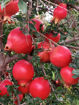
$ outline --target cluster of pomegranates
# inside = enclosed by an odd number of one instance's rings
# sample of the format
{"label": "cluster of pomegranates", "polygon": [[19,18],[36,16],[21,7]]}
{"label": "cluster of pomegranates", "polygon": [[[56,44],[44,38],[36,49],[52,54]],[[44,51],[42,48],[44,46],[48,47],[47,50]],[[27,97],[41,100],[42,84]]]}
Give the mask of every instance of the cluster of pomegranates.
{"label": "cluster of pomegranates", "polygon": [[[38,50],[39,49],[41,48],[43,51],[38,52],[37,56],[39,56],[41,62],[48,62],[50,61],[54,66],[59,67],[61,68],[60,73],[61,76],[63,80],[66,84],[70,86],[71,85],[77,84],[79,78],[75,78],[71,77],[75,74],[72,74],[72,71],[75,69],[71,67],[68,67],[72,60],[72,55],[70,51],[67,47],[59,45],[60,46],[55,47],[52,41],[57,42],[55,43],[59,42],[60,38],[60,33],[58,33],[56,37],[51,33],[46,33],[45,36],[45,40],[43,42],[39,42],[37,46]],[[20,60],[14,64],[12,72],[14,79],[17,80],[19,86],[18,89],[22,94],[19,94],[20,102],[22,99],[24,94],[29,93],[32,97],[36,98],[37,97],[41,98],[42,100],[46,99],[49,95],[51,90],[48,80],[44,79],[44,77],[38,77],[34,79],[33,80],[34,74],[34,70],[33,65],[29,62],[23,59],[24,60]],[[31,53],[31,52],[33,48],[32,44],[33,44],[32,38],[31,35],[25,35],[20,28],[21,27],[18,27],[14,29],[9,33],[7,40],[7,42],[4,49],[8,51],[13,51],[20,54],[27,54]],[[65,18],[67,14],[67,9],[66,4],[60,3],[55,9],[53,13],[55,22],[56,23]],[[5,12],[3,11],[6,10],[6,12],[5,16],[9,16],[9,17],[13,15],[14,14],[19,11],[18,6],[18,1],[16,1],[11,0],[6,6],[5,9],[1,10],[1,12]],[[1,84],[0,82],[0,94],[2,96],[6,94],[8,95],[8,92],[6,86],[7,85],[13,85],[8,82],[6,85],[2,80]],[[40,32],[40,26],[42,23],[41,21],[37,19],[33,19],[33,20],[35,23],[35,27],[37,32]],[[13,9],[15,11],[9,12],[8,8],[9,9],[10,8],[9,5],[11,6],[12,4],[12,8],[14,8],[14,5],[11,3],[14,3],[15,1],[16,6],[16,9]],[[44,31],[44,26],[41,27],[42,31]],[[17,104],[17,100],[16,99],[15,104]],[[51,44],[50,42],[51,39]],[[28,27],[27,25],[26,27]],[[1,88],[2,86],[3,88]],[[6,90],[4,91],[2,90]]]}
{"label": "cluster of pomegranates", "polygon": [[48,80],[46,80],[42,77],[38,77],[33,80],[34,73],[34,69],[32,64],[25,60],[18,60],[20,61],[16,62],[13,68],[12,72],[13,76],[15,79],[16,80],[18,81],[18,86],[19,84],[18,90],[23,94],[30,93],[32,96],[33,97],[35,98],[38,97],[42,99],[46,99],[49,95],[50,93],[50,89],[51,91],[50,86]]}

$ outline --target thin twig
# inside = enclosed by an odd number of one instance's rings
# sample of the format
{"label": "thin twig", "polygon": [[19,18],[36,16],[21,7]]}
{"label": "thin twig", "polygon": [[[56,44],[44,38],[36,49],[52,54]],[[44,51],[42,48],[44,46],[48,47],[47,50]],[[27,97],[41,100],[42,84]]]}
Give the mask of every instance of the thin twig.
{"label": "thin twig", "polygon": [[79,40],[79,37],[77,37],[73,38],[73,39],[60,42],[59,44],[64,44],[65,43],[66,44]]}
{"label": "thin twig", "polygon": [[39,32],[40,35],[47,39],[51,42],[56,46],[60,45],[58,44],[52,40],[47,37],[43,34]]}

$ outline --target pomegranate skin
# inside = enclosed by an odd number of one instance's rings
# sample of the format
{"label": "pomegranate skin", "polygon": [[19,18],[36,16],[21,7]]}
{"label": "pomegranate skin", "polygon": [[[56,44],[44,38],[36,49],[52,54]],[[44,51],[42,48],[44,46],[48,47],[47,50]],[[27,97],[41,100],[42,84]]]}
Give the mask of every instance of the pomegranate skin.
{"label": "pomegranate skin", "polygon": [[20,81],[24,80],[28,81],[32,80],[32,79],[34,75],[34,69],[32,65],[32,64],[25,60],[18,60],[20,61],[16,62],[13,68],[12,72],[13,76],[15,79],[15,80]]}
{"label": "pomegranate skin", "polygon": [[58,41],[59,43],[60,37],[60,33],[58,33],[58,34],[55,38],[52,33],[49,33],[45,34],[46,38],[47,36],[46,41],[50,41],[48,40],[50,39],[57,43]]}
{"label": "pomegranate skin", "polygon": [[42,100],[46,99],[49,95],[51,90],[50,87],[48,80],[46,80],[42,77],[37,77],[39,78],[35,78],[30,85],[29,92],[32,96],[32,97],[36,98],[37,97],[41,98]]}
{"label": "pomegranate skin", "polygon": [[64,67],[68,65],[69,65],[69,64],[71,61],[71,53],[69,49],[67,47],[63,46],[58,46],[54,48],[50,55],[50,62],[54,65],[58,67]]}
{"label": "pomegranate skin", "polygon": [[11,1],[5,6],[4,11],[4,15],[7,16],[11,17],[11,16],[15,14],[19,11],[18,2],[19,1],[14,0],[16,1]]}
{"label": "pomegranate skin", "polygon": [[63,68],[61,68],[60,74],[63,80],[66,84],[66,85],[70,85],[68,86],[73,85],[74,85],[78,83],[78,80],[79,78],[75,78],[71,77],[75,74],[72,74],[72,72],[74,69],[74,68],[67,66]]}
{"label": "pomegranate skin", "polygon": [[7,42],[4,49],[7,51],[15,51],[17,53],[25,53],[23,54],[30,53],[32,50],[32,39],[30,35],[24,35],[20,29],[19,27],[17,28],[16,28],[12,30],[11,31],[8,36],[7,41]]}

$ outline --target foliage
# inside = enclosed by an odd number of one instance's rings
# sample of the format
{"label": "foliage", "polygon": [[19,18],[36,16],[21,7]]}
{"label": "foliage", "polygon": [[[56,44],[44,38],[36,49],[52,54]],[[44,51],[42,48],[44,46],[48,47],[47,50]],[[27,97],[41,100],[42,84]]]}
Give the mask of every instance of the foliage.
{"label": "foliage", "polygon": [[[7,41],[7,37],[10,31],[15,28],[17,27],[21,27],[21,29],[26,35],[29,34],[32,36],[34,33],[35,37],[34,39],[33,37],[33,45],[35,45],[35,49],[28,55],[29,54],[17,54],[19,58],[19,59],[23,59],[28,60],[33,64],[35,72],[33,79],[36,77],[41,77],[43,76],[44,78],[49,80],[52,85],[51,93],[47,99],[46,100],[42,100],[39,98],[34,98],[29,94],[25,94],[23,99],[21,102],[21,104],[26,105],[79,105],[79,83],[75,85],[69,87],[65,86],[65,85],[61,78],[60,73],[60,68],[57,67],[53,65],[49,62],[43,63],[45,62],[40,62],[40,58],[37,55],[38,52],[42,50],[43,49],[37,49],[37,43],[43,41],[44,41],[45,37],[43,35],[48,32],[48,33],[53,32],[53,33],[56,38],[58,32],[59,33],[61,34],[61,38],[58,44],[61,45],[67,46],[71,51],[72,53],[72,61],[70,64],[70,66],[75,68],[75,70],[71,73],[74,73],[73,79],[79,77],[79,46],[79,41],[74,39],[76,39],[79,38],[78,32],[79,30],[79,11],[75,10],[77,9],[71,8],[69,5],[68,9],[68,13],[67,17],[58,24],[56,24],[53,22],[49,22],[45,20],[45,13],[49,12],[53,17],[53,12],[52,12],[56,6],[56,5],[53,1],[55,0],[19,0],[19,7],[21,11],[12,17],[12,21],[16,22],[14,23],[9,24],[8,22],[3,25],[3,43],[5,47],[5,45]],[[8,66],[9,66],[7,70],[6,70],[10,76],[11,80],[13,81],[14,85],[12,86],[7,86],[9,92],[9,96],[5,95],[5,96],[0,97],[0,104],[9,105],[13,105],[15,100],[14,97],[15,97],[20,93],[17,88],[18,88],[18,86],[17,81],[13,78],[12,71],[13,66],[18,59],[15,59],[15,60],[9,63]],[[30,20],[35,17],[35,19],[37,15],[38,17],[36,18],[38,18],[44,22],[45,26],[45,30],[43,31],[41,30],[42,35],[38,32],[37,32],[35,27],[35,23],[33,24],[29,23]],[[77,4],[75,0],[60,0],[58,1],[63,2],[69,4]],[[8,52],[4,51],[5,56],[6,55],[13,56],[17,53],[13,52]],[[5,5],[9,0],[2,0],[4,1],[0,1],[1,3],[2,9]],[[27,31],[29,30],[25,28],[26,24],[28,25],[29,24],[30,31]],[[9,78],[8,76],[4,76],[4,74],[1,78],[3,81],[5,77],[8,78]],[[56,80],[58,80],[60,81],[57,85]],[[48,7],[54,7],[52,8],[48,9],[50,8]],[[12,92],[14,93],[12,96]],[[44,70],[44,71],[42,70],[43,68]],[[30,60],[29,58],[30,55]],[[45,74],[44,72],[45,70]]]}

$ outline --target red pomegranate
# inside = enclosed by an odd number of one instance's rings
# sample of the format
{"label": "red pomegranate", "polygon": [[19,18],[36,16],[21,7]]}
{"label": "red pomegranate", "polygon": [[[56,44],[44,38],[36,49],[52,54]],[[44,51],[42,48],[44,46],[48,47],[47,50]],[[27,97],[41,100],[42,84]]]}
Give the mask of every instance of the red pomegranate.
{"label": "red pomegranate", "polygon": [[4,80],[0,82],[0,96],[4,96],[5,95],[9,96],[9,94],[7,90],[7,87],[6,86],[10,85],[10,86],[14,84],[8,79],[4,79]]}
{"label": "red pomegranate", "polygon": [[50,39],[57,43],[58,41],[59,43],[60,37],[60,33],[57,33],[59,34],[55,37],[52,33],[46,33],[45,36],[47,37],[46,40],[46,41],[50,41],[48,40]]}
{"label": "red pomegranate", "polygon": [[6,5],[4,9],[4,14],[5,16],[9,16],[9,17],[16,14],[19,10],[18,4],[18,0],[12,0],[7,4]]}
{"label": "red pomegranate", "polygon": [[8,92],[6,87],[2,84],[0,84],[0,96],[1,96],[7,95],[8,97]]}
{"label": "red pomegranate", "polygon": [[51,90],[50,87],[48,80],[46,80],[42,77],[37,77],[39,78],[35,78],[30,85],[30,87],[29,91],[32,96],[32,97],[36,98],[37,97],[41,98],[42,100],[46,99],[49,95]]}
{"label": "red pomegranate", "polygon": [[42,48],[44,50],[40,52],[38,52],[38,56],[40,57],[40,61],[42,62],[46,62],[50,61],[50,53],[54,47],[53,43],[51,48],[49,43],[44,41],[45,42],[42,42],[38,43],[38,49]]}
{"label": "red pomegranate", "polygon": [[75,78],[71,77],[75,74],[72,74],[72,72],[74,69],[74,68],[67,66],[62,68],[61,69],[60,74],[63,80],[66,84],[70,86],[70,85],[74,85],[78,83],[79,78]]}
{"label": "red pomegranate", "polygon": [[10,2],[6,4],[5,8],[4,9],[4,24],[7,20],[9,24],[10,23],[15,23],[11,21],[11,16],[17,14],[15,13],[19,12],[19,9],[18,4],[19,0],[10,0]]}
{"label": "red pomegranate", "polygon": [[42,62],[46,62],[50,61],[50,56],[48,51],[41,51],[43,52],[38,52],[38,56],[40,57],[40,61]]}
{"label": "red pomegranate", "polygon": [[71,61],[71,53],[69,49],[67,47],[63,46],[59,46],[55,47],[51,53],[50,58],[51,63],[56,66],[59,67],[64,67],[68,65],[69,65],[69,64]]}
{"label": "red pomegranate", "polygon": [[67,5],[63,3],[61,3],[54,9],[53,16],[53,21],[54,19],[56,24],[57,23],[63,19],[67,16]]}
{"label": "red pomegranate", "polygon": [[32,40],[31,35],[24,35],[22,31],[21,31],[19,27],[17,28],[16,28],[12,30],[11,31],[8,36],[7,41],[7,42],[4,49],[7,51],[15,51],[17,53],[25,53],[23,54],[30,53],[32,50]]}
{"label": "red pomegranate", "polygon": [[30,82],[27,82],[24,86],[20,86],[19,85],[18,90],[23,94],[29,93],[29,90]]}
{"label": "red pomegranate", "polygon": [[26,80],[24,81],[28,81],[32,80],[32,79],[34,75],[34,69],[32,65],[32,64],[25,60],[18,60],[20,61],[16,62],[13,68],[12,72],[13,76],[15,79],[15,80],[19,81]]}
{"label": "red pomegranate", "polygon": [[10,86],[14,84],[13,83],[12,81],[8,79],[3,79],[5,80],[1,81],[1,84],[5,86],[10,85]]}

